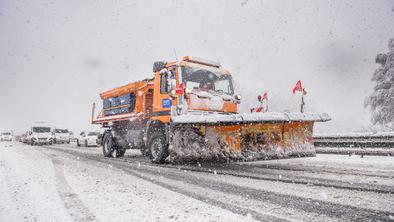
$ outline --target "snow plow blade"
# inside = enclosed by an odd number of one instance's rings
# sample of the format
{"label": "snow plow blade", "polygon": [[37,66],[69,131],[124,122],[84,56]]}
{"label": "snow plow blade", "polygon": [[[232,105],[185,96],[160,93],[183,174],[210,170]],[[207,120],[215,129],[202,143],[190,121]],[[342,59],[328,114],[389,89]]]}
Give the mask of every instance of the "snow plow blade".
{"label": "snow plow blade", "polygon": [[172,163],[187,162],[215,162],[246,161],[302,157],[315,156],[316,152],[313,143],[313,128],[314,122],[322,122],[329,121],[330,117],[326,114],[279,113],[255,113],[251,114],[209,114],[203,115],[189,114],[172,117],[171,132],[169,140],[169,156],[167,160]]}

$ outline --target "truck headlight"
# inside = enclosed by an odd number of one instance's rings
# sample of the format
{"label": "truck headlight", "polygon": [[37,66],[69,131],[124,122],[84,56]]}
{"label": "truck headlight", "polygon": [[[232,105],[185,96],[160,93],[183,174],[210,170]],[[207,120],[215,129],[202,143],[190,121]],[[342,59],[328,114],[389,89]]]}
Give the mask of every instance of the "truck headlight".
{"label": "truck headlight", "polygon": [[237,94],[233,97],[237,100],[241,100],[242,98],[242,96],[238,94]]}
{"label": "truck headlight", "polygon": [[172,89],[174,90],[171,90],[171,96],[175,98],[176,96],[176,90]]}

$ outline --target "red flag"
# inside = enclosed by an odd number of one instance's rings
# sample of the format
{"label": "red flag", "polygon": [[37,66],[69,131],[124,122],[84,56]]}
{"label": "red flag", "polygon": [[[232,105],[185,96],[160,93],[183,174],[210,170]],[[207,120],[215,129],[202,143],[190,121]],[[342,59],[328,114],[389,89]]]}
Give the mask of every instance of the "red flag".
{"label": "red flag", "polygon": [[302,89],[301,80],[298,80],[295,86],[292,91],[293,93],[293,94],[297,91],[301,91],[302,93]]}
{"label": "red flag", "polygon": [[179,84],[179,85],[176,89],[176,94],[179,95],[183,95],[184,93],[184,83],[183,83]]}
{"label": "red flag", "polygon": [[266,91],[263,95],[262,100],[260,101],[268,100],[268,94]]}

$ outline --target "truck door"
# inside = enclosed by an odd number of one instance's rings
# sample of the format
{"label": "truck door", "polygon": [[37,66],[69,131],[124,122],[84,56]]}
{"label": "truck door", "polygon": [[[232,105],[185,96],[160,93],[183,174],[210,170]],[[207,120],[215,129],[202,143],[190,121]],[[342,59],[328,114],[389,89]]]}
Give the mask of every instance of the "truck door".
{"label": "truck door", "polygon": [[155,86],[153,102],[153,110],[152,119],[159,120],[163,122],[170,122],[170,114],[171,108],[175,101],[170,95],[172,90],[176,89],[176,68],[168,68],[168,72],[156,73],[155,78]]}

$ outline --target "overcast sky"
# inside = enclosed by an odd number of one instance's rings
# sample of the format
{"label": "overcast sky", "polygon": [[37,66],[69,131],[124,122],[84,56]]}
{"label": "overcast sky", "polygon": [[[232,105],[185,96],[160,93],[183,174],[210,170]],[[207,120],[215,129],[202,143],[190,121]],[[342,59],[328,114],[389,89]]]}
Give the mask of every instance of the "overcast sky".
{"label": "overcast sky", "polygon": [[290,92],[298,79],[309,89],[307,108],[312,112],[328,112],[333,118],[333,122],[319,125],[318,131],[353,131],[369,125],[369,111],[363,108],[363,101],[372,90],[371,74],[378,67],[374,62],[376,53],[387,52],[388,39],[394,37],[394,1],[341,1],[259,1],[255,0],[227,1],[133,1],[129,0],[105,1],[89,0],[36,1],[0,0],[0,130],[9,129],[19,132],[26,130],[34,121],[45,121],[57,127],[68,127],[75,131],[91,127],[89,123],[92,103],[99,100],[98,94],[103,91],[133,81],[152,76],[152,62],[158,60],[175,60],[175,50],[177,56],[192,55],[220,61],[224,67],[231,72],[239,85],[249,93],[243,97],[255,97],[264,91],[269,91],[272,109],[285,109],[284,101],[299,102]]}

